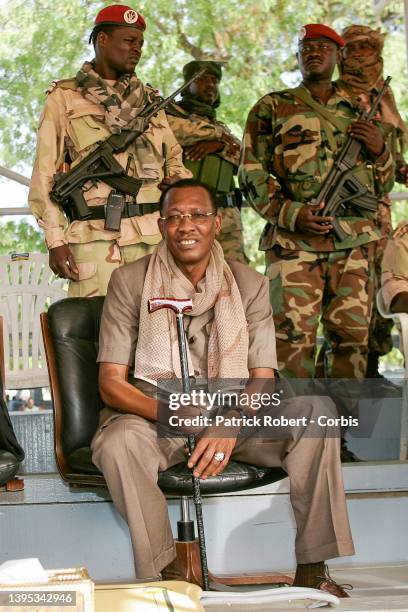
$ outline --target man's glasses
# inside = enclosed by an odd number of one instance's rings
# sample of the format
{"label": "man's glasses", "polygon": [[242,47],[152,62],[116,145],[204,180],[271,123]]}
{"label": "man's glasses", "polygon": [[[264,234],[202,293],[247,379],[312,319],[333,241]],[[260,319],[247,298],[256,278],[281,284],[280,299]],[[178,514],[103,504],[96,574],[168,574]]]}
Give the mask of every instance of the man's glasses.
{"label": "man's glasses", "polygon": [[194,225],[202,225],[209,221],[211,217],[216,215],[216,211],[204,213],[205,212],[198,212],[183,214],[173,214],[166,217],[160,217],[161,220],[165,222],[169,226],[180,226],[184,218],[188,218]]}

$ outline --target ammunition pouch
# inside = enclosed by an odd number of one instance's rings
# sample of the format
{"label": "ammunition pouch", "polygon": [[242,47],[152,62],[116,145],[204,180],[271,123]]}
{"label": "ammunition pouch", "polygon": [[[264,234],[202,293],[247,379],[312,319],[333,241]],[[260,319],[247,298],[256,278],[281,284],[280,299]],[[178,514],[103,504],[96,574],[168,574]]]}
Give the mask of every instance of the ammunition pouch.
{"label": "ammunition pouch", "polygon": [[215,190],[219,194],[227,194],[234,189],[234,176],[235,168],[233,164],[214,154],[210,154],[200,161],[192,161],[185,159],[183,163],[192,173],[195,179],[204,183]]}

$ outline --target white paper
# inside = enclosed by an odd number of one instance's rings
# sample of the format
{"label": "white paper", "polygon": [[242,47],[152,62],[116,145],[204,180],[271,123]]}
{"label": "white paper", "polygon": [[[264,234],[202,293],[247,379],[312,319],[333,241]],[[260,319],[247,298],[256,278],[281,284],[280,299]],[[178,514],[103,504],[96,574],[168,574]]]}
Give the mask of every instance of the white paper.
{"label": "white paper", "polygon": [[27,559],[20,559],[7,561],[0,565],[0,585],[7,585],[33,583],[44,583],[48,582],[48,577],[38,558],[29,558]]}

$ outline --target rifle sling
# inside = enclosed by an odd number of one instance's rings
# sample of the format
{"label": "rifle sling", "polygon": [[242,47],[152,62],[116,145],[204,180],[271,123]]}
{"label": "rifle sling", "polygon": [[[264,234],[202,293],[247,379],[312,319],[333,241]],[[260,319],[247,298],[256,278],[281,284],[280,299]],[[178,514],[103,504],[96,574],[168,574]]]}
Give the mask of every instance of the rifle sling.
{"label": "rifle sling", "polygon": [[346,133],[349,123],[348,121],[345,121],[335,115],[324,106],[314,100],[305,87],[299,85],[299,87],[288,90],[287,91],[299,98],[308,106],[314,110],[317,114],[328,139],[330,147],[334,153],[337,151],[338,147],[336,140],[334,136],[334,131],[331,125],[335,126],[340,132]]}

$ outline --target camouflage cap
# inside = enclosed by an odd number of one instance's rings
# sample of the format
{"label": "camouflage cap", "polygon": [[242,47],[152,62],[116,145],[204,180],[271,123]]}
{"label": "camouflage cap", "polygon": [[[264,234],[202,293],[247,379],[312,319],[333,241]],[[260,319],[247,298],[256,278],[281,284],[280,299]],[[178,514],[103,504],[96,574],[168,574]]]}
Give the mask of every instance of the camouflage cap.
{"label": "camouflage cap", "polygon": [[372,47],[379,53],[381,54],[384,44],[386,33],[381,33],[380,28],[373,29],[368,26],[358,25],[351,25],[344,29],[341,36],[344,38],[345,44],[357,41],[367,40]]}
{"label": "camouflage cap", "polygon": [[216,76],[219,81],[221,80],[222,76],[222,68],[219,63],[214,61],[195,60],[186,64],[183,68],[183,75],[186,82],[195,74],[199,71],[204,69],[207,72],[211,74]]}

